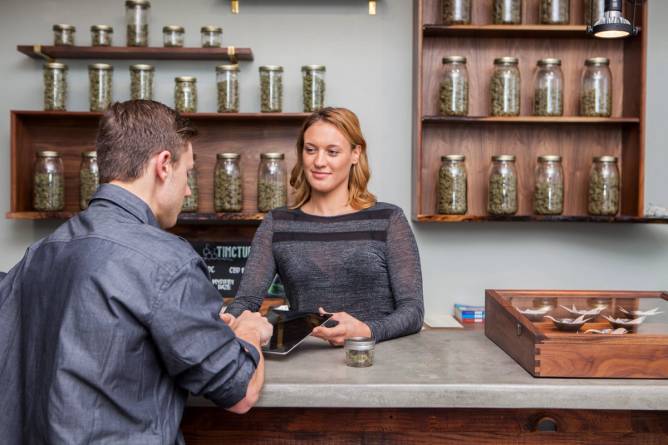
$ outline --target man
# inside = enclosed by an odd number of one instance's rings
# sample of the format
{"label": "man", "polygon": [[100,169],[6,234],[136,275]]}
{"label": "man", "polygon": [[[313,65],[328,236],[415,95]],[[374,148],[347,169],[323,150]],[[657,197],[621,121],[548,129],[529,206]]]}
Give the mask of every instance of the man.
{"label": "man", "polygon": [[206,397],[232,412],[246,413],[257,400],[265,376],[260,346],[270,338],[273,327],[261,316],[247,312],[226,324],[217,317],[223,301],[209,280],[206,265],[186,241],[163,230],[175,224],[185,196],[189,195],[186,172],[194,166],[190,140],[196,133],[175,111],[154,101],[132,101],[115,104],[102,116],[96,141],[101,184],[86,210],[69,220],[48,237],[31,246],[24,257],[0,283],[0,441],[5,444],[75,444],[86,443],[161,444],[183,443],[179,427],[188,392]]}

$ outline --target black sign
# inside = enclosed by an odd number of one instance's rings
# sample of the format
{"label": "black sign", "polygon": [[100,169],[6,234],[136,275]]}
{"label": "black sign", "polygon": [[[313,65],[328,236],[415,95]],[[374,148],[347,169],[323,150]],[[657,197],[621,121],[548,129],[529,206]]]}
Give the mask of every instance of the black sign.
{"label": "black sign", "polygon": [[207,265],[213,284],[219,291],[224,298],[235,297],[238,290],[247,259],[250,253],[250,242],[238,241],[240,242],[190,242],[196,251],[204,260]]}

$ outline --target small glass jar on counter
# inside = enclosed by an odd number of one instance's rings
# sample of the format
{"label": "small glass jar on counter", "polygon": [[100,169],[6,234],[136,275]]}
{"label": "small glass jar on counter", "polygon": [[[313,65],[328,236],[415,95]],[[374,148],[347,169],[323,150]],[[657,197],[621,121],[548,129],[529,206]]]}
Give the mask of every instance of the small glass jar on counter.
{"label": "small glass jar on counter", "polygon": [[489,179],[487,211],[492,215],[512,215],[516,213],[518,209],[518,196],[517,189],[518,181],[514,155],[498,155],[492,157],[492,165],[490,169]]}
{"label": "small glass jar on counter", "polygon": [[570,21],[570,0],[540,0],[540,6],[539,15],[541,24],[568,24]]}
{"label": "small glass jar on counter", "polygon": [[197,112],[198,99],[197,92],[197,78],[190,76],[181,76],[175,78],[175,108],[178,112],[183,113],[188,112],[193,113]]}
{"label": "small glass jar on counter", "polygon": [[208,25],[210,26],[203,26],[201,29],[201,46],[204,48],[220,48],[222,44],[223,29],[220,27],[214,26]]}
{"label": "small glass jar on counter", "polygon": [[239,112],[239,64],[228,65],[220,65],[216,67],[216,73],[218,97],[218,112],[223,113],[234,113]]}
{"label": "small glass jar on counter", "polygon": [[535,81],[534,96],[534,114],[537,116],[563,116],[563,95],[564,85],[563,76],[561,68],[561,60],[554,58],[546,58],[538,61]]}
{"label": "small glass jar on counter", "polygon": [[85,210],[88,206],[89,201],[95,193],[99,185],[99,172],[97,160],[97,155],[96,151],[81,152],[82,159],[79,172],[80,186],[80,209]]}
{"label": "small glass jar on counter", "polygon": [[493,24],[522,24],[522,0],[494,0],[493,19]]}
{"label": "small glass jar on counter", "polygon": [[610,117],[612,113],[612,77],[609,65],[609,59],[604,57],[588,58],[583,69],[582,78],[580,100],[580,113],[582,116],[595,117]]}
{"label": "small glass jar on counter", "polygon": [[443,77],[440,84],[440,108],[441,114],[448,116],[464,116],[468,115],[469,101],[469,82],[468,73],[466,65],[466,57],[458,56],[449,56],[442,59],[444,67]]}
{"label": "small glass jar on counter", "polygon": [[352,337],[346,339],[344,343],[345,359],[346,365],[350,367],[369,367],[373,365],[375,348],[375,341],[368,337]]}
{"label": "small glass jar on counter", "polygon": [[130,65],[130,76],[131,82],[130,87],[132,100],[153,100],[153,95],[154,67],[151,65],[141,64]]}
{"label": "small glass jar on counter", "polygon": [[518,66],[519,60],[514,57],[502,57],[494,60],[494,69],[490,84],[491,108],[491,115],[496,116],[519,116],[521,103],[521,78]]}
{"label": "small glass jar on counter", "polygon": [[112,102],[113,68],[111,65],[102,63],[88,65],[89,77],[89,93],[90,111],[101,112],[108,109]]}
{"label": "small glass jar on counter", "polygon": [[617,214],[619,210],[620,184],[619,170],[617,164],[617,158],[613,156],[601,156],[594,157],[590,172],[588,195],[588,213],[592,215],[613,216]]}
{"label": "small glass jar on counter", "polygon": [[450,25],[471,24],[471,0],[441,0],[442,4],[442,20],[444,25]]}
{"label": "small glass jar on counter", "polygon": [[325,77],[326,67],[323,65],[306,65],[302,67],[303,93],[303,107],[304,112],[314,112],[324,108],[325,85]]}
{"label": "small glass jar on counter", "polygon": [[563,168],[561,156],[553,155],[539,156],[536,171],[533,201],[534,213],[540,215],[559,215],[563,213],[564,188]]}
{"label": "small glass jar on counter", "polygon": [[38,211],[58,211],[63,210],[65,202],[64,183],[64,172],[63,165],[60,153],[53,151],[39,151],[34,165],[33,180],[33,208]]}
{"label": "small glass jar on counter", "polygon": [[218,153],[217,160],[214,172],[214,208],[216,212],[240,212],[243,207],[243,184],[240,166],[240,154],[234,153]]}
{"label": "small glass jar on counter", "polygon": [[62,63],[50,62],[43,65],[44,100],[44,111],[65,111],[67,98],[67,78],[68,66]]}
{"label": "small glass jar on counter", "polygon": [[262,153],[258,171],[257,193],[258,207],[259,212],[267,212],[275,208],[287,206],[287,175],[284,163],[284,153]]}
{"label": "small glass jar on counter", "polygon": [[584,17],[585,25],[589,25],[593,26],[596,22],[603,18],[605,10],[605,0],[584,0]]}
{"label": "small glass jar on counter", "polygon": [[464,155],[447,155],[441,157],[442,164],[439,170],[438,197],[438,213],[443,214],[465,214],[467,211],[467,173]]}
{"label": "small glass jar on counter", "polygon": [[267,65],[259,67],[261,94],[261,112],[282,112],[283,98],[283,66]]}
{"label": "small glass jar on counter", "polygon": [[193,161],[195,162],[192,169],[188,170],[187,175],[187,184],[190,190],[191,194],[185,197],[183,202],[181,212],[197,212],[199,205],[199,199],[198,176],[196,160],[196,156],[197,155],[193,154]]}
{"label": "small glass jar on counter", "polygon": [[163,27],[163,47],[179,48],[184,46],[185,35],[185,31],[184,27],[177,25],[167,25]]}
{"label": "small glass jar on counter", "polygon": [[125,4],[126,10],[126,24],[127,46],[134,47],[146,47],[149,43],[149,12],[151,5],[150,0],[126,0]]}
{"label": "small glass jar on counter", "polygon": [[91,46],[98,47],[105,47],[112,46],[113,40],[113,27],[108,25],[92,25],[90,29],[91,33]]}
{"label": "small glass jar on counter", "polygon": [[52,28],[54,32],[54,46],[75,46],[75,40],[76,30],[75,26],[66,24],[55,24]]}

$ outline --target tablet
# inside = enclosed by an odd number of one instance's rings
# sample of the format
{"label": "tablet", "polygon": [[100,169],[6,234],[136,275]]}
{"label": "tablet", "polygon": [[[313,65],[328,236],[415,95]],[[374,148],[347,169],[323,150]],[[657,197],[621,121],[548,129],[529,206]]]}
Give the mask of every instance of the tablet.
{"label": "tablet", "polygon": [[[268,345],[263,347],[263,353],[267,354],[282,355],[287,355],[311,334],[312,330],[316,327],[325,324],[333,314],[320,314],[316,313],[278,310],[273,309],[267,315],[267,319],[273,326],[273,334]],[[337,322],[332,320],[326,327],[333,327]]]}

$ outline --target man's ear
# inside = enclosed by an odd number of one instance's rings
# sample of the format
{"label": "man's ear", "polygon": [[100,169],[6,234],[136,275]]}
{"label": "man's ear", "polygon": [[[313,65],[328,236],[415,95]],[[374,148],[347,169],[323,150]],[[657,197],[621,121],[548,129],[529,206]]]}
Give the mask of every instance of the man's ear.
{"label": "man's ear", "polygon": [[156,161],[155,166],[156,176],[162,180],[162,181],[166,181],[169,176],[172,172],[173,167],[172,162],[172,157],[170,151],[164,150],[155,156]]}

